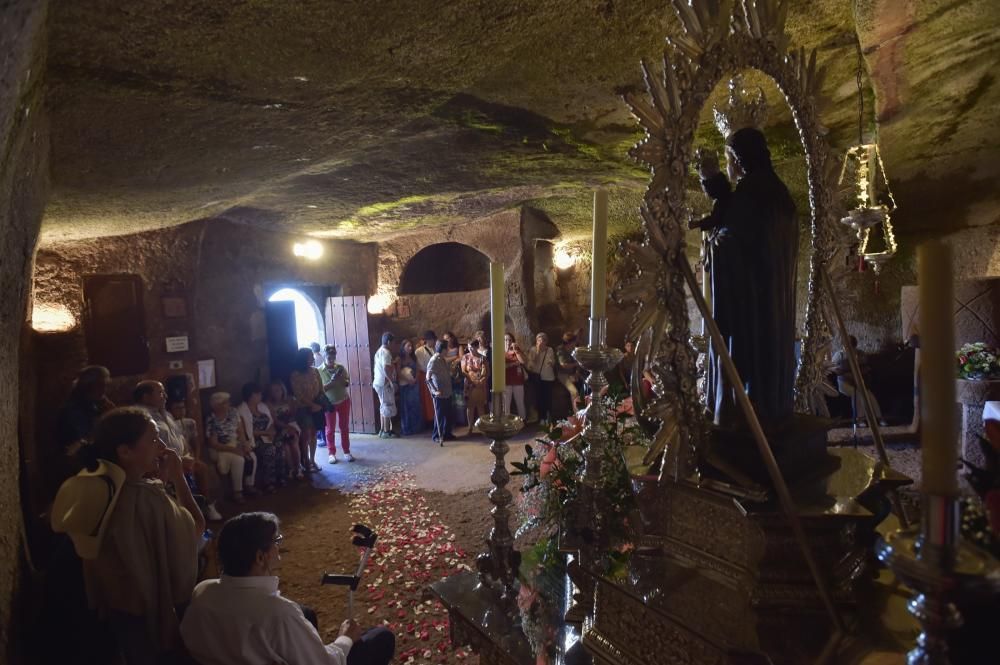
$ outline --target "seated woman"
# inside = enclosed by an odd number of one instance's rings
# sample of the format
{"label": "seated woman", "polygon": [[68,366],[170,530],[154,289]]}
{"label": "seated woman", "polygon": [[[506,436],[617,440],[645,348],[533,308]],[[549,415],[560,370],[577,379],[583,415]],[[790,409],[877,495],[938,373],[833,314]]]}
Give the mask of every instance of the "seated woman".
{"label": "seated woman", "polygon": [[[189,602],[196,581],[198,545],[206,524],[184,479],[181,460],[175,452],[166,448],[150,415],[137,408],[120,408],[107,413],[96,425],[92,444],[82,450],[86,469],[63,484],[53,506],[52,525],[56,532],[68,532],[79,555],[83,558],[89,603],[108,619],[126,664],[163,663],[179,645],[179,621],[176,608]],[[147,478],[158,475],[170,481],[176,489],[176,500],[167,494],[161,481]]]}
{"label": "seated woman", "polygon": [[273,380],[268,386],[266,400],[266,404],[274,420],[276,430],[275,439],[279,443],[284,456],[284,464],[287,480],[301,480],[305,477],[302,469],[300,447],[301,428],[295,421],[295,410],[293,402],[289,398],[284,382],[280,380]]}
{"label": "seated woman", "polygon": [[[241,504],[244,500],[244,492],[252,495],[257,493],[254,487],[256,467],[256,456],[252,449],[252,443],[248,441],[241,426],[237,412],[230,404],[230,394],[223,392],[216,392],[210,398],[211,412],[206,421],[206,438],[208,443],[210,457],[216,462],[219,473],[223,475],[229,474],[234,501]],[[250,470],[247,474],[248,464]]]}
{"label": "seated woman", "polygon": [[187,416],[186,402],[182,398],[167,402],[167,409],[183,432],[187,456],[182,458],[184,472],[194,493],[199,493],[205,497],[205,516],[212,521],[218,521],[223,518],[217,509],[216,503],[221,497],[219,476],[214,466],[205,462],[196,421]]}
{"label": "seated woman", "polygon": [[284,485],[283,464],[279,464],[279,455],[275,440],[276,429],[272,415],[267,405],[262,402],[262,389],[257,383],[249,382],[243,386],[241,391],[243,400],[237,410],[244,439],[251,442],[259,465],[255,478],[266,494],[272,492],[279,483]]}

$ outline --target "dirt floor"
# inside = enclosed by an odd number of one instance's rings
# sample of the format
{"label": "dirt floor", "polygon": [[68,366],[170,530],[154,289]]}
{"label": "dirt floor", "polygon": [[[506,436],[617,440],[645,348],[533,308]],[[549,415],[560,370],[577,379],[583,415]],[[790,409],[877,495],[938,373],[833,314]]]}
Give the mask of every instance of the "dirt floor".
{"label": "dirt floor", "polygon": [[[486,487],[452,494],[421,489],[407,465],[382,464],[369,466],[343,464],[335,473],[350,473],[336,478],[328,464],[314,480],[292,485],[274,494],[249,500],[239,510],[264,510],[276,513],[282,521],[281,593],[317,611],[322,637],[331,642],[347,613],[347,589],[319,584],[323,572],[353,572],[359,562],[359,553],[350,543],[349,529],[354,522],[368,523],[381,535],[354,602],[354,617],[364,626],[386,625],[397,635],[397,663],[478,663],[478,657],[465,648],[451,648],[446,610],[426,594],[428,584],[472,566],[492,523]],[[236,512],[236,506],[225,506],[227,516]]]}

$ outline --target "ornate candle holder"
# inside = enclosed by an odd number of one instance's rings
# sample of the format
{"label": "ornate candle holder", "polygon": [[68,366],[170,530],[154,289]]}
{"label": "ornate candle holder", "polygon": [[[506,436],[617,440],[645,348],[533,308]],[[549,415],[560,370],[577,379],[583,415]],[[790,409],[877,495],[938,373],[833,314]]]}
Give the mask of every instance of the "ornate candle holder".
{"label": "ornate candle holder", "polygon": [[489,493],[489,498],[494,507],[491,512],[494,519],[494,525],[487,540],[487,551],[476,558],[481,584],[496,587],[503,601],[513,605],[516,598],[515,582],[520,561],[520,555],[514,548],[514,539],[510,525],[510,512],[509,507],[512,502],[512,494],[507,488],[510,478],[505,459],[509,449],[506,440],[517,434],[524,426],[523,420],[519,417],[503,413],[502,394],[492,394],[492,409],[490,414],[483,416],[477,420],[476,427],[492,440],[490,451],[496,457],[490,479],[494,486]]}
{"label": "ornate candle holder", "polygon": [[575,349],[574,357],[589,373],[586,381],[591,391],[591,402],[586,411],[584,427],[582,435],[587,444],[584,456],[582,476],[575,510],[567,525],[569,532],[562,535],[561,549],[577,551],[579,560],[571,568],[570,578],[579,591],[565,616],[568,623],[581,623],[590,611],[594,579],[583,571],[592,571],[599,566],[602,554],[608,544],[605,526],[606,502],[603,491],[604,461],[609,440],[605,424],[609,418],[600,393],[609,385],[604,373],[618,365],[622,358],[622,352],[606,345],[607,318],[590,318],[590,345]]}
{"label": "ornate candle holder", "polygon": [[879,559],[886,564],[902,582],[915,591],[915,596],[908,605],[908,609],[920,622],[922,630],[915,647],[908,655],[908,665],[946,665],[950,663],[948,643],[949,633],[962,624],[962,617],[957,607],[978,597],[1000,592],[1000,569],[990,556],[959,539],[959,506],[955,497],[925,494],[923,498],[923,518],[920,530],[913,528],[897,531],[878,543],[875,549]]}
{"label": "ornate candle holder", "polygon": [[[597,548],[603,536],[603,512],[601,502],[604,469],[603,460],[608,443],[608,436],[605,424],[609,417],[600,394],[609,384],[604,373],[617,366],[623,356],[622,351],[606,346],[607,318],[590,318],[590,346],[578,347],[573,354],[581,366],[589,372],[586,382],[590,389],[591,403],[587,408],[582,436],[587,443],[585,453],[580,495],[580,507],[574,527],[588,546],[592,542]],[[581,549],[581,559],[585,555]]]}

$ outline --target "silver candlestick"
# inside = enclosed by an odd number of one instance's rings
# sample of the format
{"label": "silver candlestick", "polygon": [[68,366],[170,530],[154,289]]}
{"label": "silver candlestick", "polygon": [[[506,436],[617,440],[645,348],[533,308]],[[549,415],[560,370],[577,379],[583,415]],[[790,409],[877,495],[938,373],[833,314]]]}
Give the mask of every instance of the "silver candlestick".
{"label": "silver candlestick", "polygon": [[515,586],[520,556],[514,548],[514,539],[510,525],[510,506],[512,502],[512,494],[507,488],[510,478],[505,459],[510,447],[505,441],[518,433],[525,426],[522,418],[503,413],[502,393],[493,393],[491,413],[480,417],[475,425],[492,440],[489,451],[496,457],[490,478],[494,486],[489,493],[489,498],[494,507],[491,512],[494,519],[494,525],[487,540],[487,551],[477,557],[477,565],[482,583],[498,586],[503,600],[515,601]]}
{"label": "silver candlestick", "polygon": [[583,470],[574,509],[566,525],[568,532],[562,533],[560,547],[567,551],[575,551],[577,559],[567,574],[578,592],[573,595],[573,602],[567,610],[565,620],[572,624],[584,623],[592,610],[594,583],[591,573],[600,567],[607,540],[605,525],[607,507],[603,492],[604,476],[604,459],[609,441],[606,423],[609,417],[600,393],[609,385],[604,373],[618,365],[624,355],[618,350],[606,345],[607,318],[590,318],[589,346],[577,348],[573,354],[578,363],[590,373],[586,381],[591,390],[591,401],[586,411],[582,436],[587,445],[584,453]]}
{"label": "silver candlestick", "polygon": [[609,383],[604,373],[618,366],[623,356],[622,351],[606,346],[607,318],[590,318],[590,346],[577,348],[573,355],[581,366],[589,372],[586,382],[590,389],[591,401],[587,408],[582,436],[587,444],[584,456],[584,468],[581,480],[580,509],[577,514],[578,522],[575,526],[583,536],[584,542],[591,541],[597,546],[603,535],[604,510],[601,501],[604,471],[603,464],[609,440],[606,424],[609,417],[601,395]]}
{"label": "silver candlestick", "polygon": [[876,545],[876,554],[903,583],[917,593],[907,607],[920,623],[922,629],[915,648],[908,653],[907,665],[946,665],[950,663],[948,644],[949,634],[963,622],[956,604],[982,596],[1000,592],[1000,568],[989,555],[963,542],[959,536],[959,506],[956,497],[927,494],[923,497],[922,524],[919,531],[914,527],[890,534]]}

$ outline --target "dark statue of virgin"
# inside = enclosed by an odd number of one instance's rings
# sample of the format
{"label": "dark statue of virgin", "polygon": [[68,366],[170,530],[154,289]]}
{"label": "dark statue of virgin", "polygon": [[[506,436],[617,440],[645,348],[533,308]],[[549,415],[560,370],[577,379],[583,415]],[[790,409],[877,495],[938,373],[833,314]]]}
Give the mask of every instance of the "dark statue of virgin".
{"label": "dark statue of virgin", "polygon": [[[692,226],[707,232],[712,292],[712,314],[723,336],[755,411],[765,430],[777,430],[790,420],[793,412],[795,357],[796,270],[798,246],[798,226],[796,208],[786,186],[775,173],[765,137],[759,130],[747,127],[733,133],[725,142],[729,176],[721,172],[715,155],[702,156],[698,165],[704,191],[715,201],[711,215]],[[735,398],[734,388],[723,370],[717,349],[710,343],[706,375],[707,405],[716,426],[741,430],[746,422]]]}

